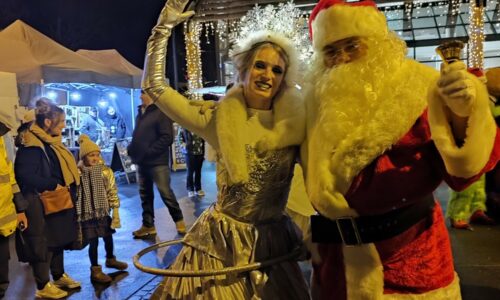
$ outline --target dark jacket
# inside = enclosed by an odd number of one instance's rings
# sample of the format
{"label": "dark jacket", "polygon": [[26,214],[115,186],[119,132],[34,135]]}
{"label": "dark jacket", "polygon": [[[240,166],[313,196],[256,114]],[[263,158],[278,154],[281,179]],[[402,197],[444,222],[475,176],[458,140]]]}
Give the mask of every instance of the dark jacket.
{"label": "dark jacket", "polygon": [[81,125],[79,129],[80,133],[82,133],[88,135],[91,140],[95,142],[99,139],[101,127],[105,124],[99,118],[91,116],[92,115],[86,114],[81,114]]}
{"label": "dark jacket", "polygon": [[[44,214],[42,204],[38,194],[47,190],[55,190],[57,184],[65,185],[60,165],[55,152],[47,145],[45,145],[45,152],[39,147],[22,147],[18,150],[15,162],[15,169],[16,179],[23,195],[24,199],[28,202],[28,206],[25,212],[28,219],[28,228],[22,233],[25,245],[30,251],[18,251],[18,256],[21,261],[32,262],[45,261],[47,249],[60,247],[69,248],[71,244],[76,238],[76,231],[75,212],[74,208],[66,210],[46,216]],[[76,199],[76,187],[72,185],[71,192],[73,203]]]}
{"label": "dark jacket", "polygon": [[103,119],[104,124],[110,131],[111,138],[115,138],[120,139],[125,138],[126,134],[126,125],[123,119],[120,115],[116,114],[112,115],[107,114],[103,117],[102,121]]}
{"label": "dark jacket", "polygon": [[183,128],[181,132],[180,137],[181,141],[185,143],[185,154],[196,155],[204,155],[205,150],[204,145],[204,140],[200,137]]}
{"label": "dark jacket", "polygon": [[146,109],[144,113],[141,112],[141,106],[139,106],[139,111],[136,120],[136,126],[133,132],[132,140],[128,148],[128,153],[134,163],[142,166],[169,165],[169,150],[173,140],[173,123],[165,114],[161,112],[155,104],[151,104]]}

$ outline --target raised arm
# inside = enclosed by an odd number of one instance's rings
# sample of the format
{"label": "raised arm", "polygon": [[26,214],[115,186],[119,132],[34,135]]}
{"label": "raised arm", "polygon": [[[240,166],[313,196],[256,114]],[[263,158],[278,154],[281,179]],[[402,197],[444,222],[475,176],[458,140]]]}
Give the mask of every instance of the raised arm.
{"label": "raised arm", "polygon": [[430,91],[429,104],[429,121],[432,138],[443,159],[447,172],[452,176],[462,178],[476,177],[494,167],[497,161],[500,150],[500,134],[491,113],[489,105],[489,96],[485,84],[475,76],[467,72],[465,65],[461,62],[456,62],[442,68],[440,78]]}
{"label": "raised arm", "polygon": [[142,83],[143,90],[149,94],[159,109],[183,127],[203,137],[211,142],[214,142],[215,126],[212,121],[212,115],[213,111],[208,111],[201,115],[199,107],[190,105],[187,99],[169,86],[166,82],[165,75],[168,39],[174,27],[186,20],[194,14],[194,12],[183,12],[188,0],[169,0],[161,12],[159,18],[157,25],[153,28],[152,33],[148,40]]}

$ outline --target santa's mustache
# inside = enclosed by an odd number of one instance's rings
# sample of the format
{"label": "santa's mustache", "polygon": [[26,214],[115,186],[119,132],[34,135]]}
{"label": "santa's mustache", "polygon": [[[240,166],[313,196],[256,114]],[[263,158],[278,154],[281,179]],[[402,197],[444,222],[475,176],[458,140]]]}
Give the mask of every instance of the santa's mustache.
{"label": "santa's mustache", "polygon": [[324,100],[329,100],[334,101],[342,96],[356,97],[360,101],[367,101],[366,105],[376,100],[376,95],[382,92],[382,89],[387,88],[387,84],[394,80],[394,75],[402,63],[406,52],[406,48],[397,37],[395,38],[391,37],[384,41],[366,40],[368,47],[367,54],[363,57],[349,63],[339,65],[332,68],[328,68],[324,67],[322,58],[318,56],[313,63],[313,76],[309,77],[315,86],[316,96]]}

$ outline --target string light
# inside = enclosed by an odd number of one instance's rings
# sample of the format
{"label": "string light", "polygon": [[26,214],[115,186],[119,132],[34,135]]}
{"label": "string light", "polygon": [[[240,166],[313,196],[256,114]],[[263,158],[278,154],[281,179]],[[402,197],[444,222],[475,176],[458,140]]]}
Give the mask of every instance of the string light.
{"label": "string light", "polygon": [[201,48],[200,50],[200,39],[202,28],[202,23],[195,21],[190,21],[186,26],[185,22],[184,32],[186,51],[187,74],[188,78],[188,93],[190,94],[190,98],[194,100],[201,100],[202,98],[200,94],[195,92],[195,90],[203,88],[202,75]]}
{"label": "string light", "polygon": [[483,49],[484,35],[484,8],[482,0],[479,1],[479,6],[476,6],[476,1],[470,1],[470,9],[469,22],[470,20],[469,31],[470,35],[468,48],[469,52],[469,67],[483,69],[484,65],[484,53]]}

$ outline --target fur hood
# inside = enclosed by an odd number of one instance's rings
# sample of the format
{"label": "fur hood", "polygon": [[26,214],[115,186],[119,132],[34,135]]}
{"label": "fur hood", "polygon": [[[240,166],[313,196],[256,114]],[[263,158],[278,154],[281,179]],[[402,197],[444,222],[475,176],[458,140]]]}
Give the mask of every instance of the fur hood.
{"label": "fur hood", "polygon": [[[241,84],[233,87],[219,104],[217,109],[216,128],[219,146],[219,151],[224,159],[225,166],[233,183],[240,183],[248,181],[249,176],[244,143],[239,138],[245,135],[244,128],[244,124],[249,118]],[[267,130],[263,137],[256,145],[258,151],[260,152],[279,149],[294,145],[299,145],[303,142],[305,135],[305,108],[302,96],[297,88],[293,87],[289,87],[280,92],[275,98],[273,102],[273,114],[274,122],[272,130]]]}

